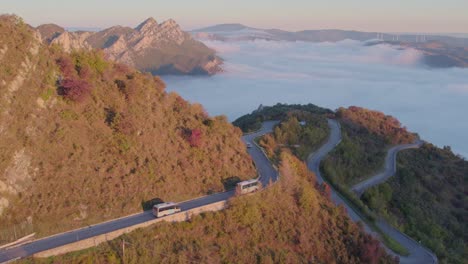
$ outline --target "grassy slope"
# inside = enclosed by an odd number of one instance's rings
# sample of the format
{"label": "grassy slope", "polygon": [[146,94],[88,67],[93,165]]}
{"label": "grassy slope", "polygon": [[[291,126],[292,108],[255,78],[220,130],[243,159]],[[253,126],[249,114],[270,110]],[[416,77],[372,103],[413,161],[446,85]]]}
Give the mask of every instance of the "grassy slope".
{"label": "grassy slope", "polygon": [[[279,157],[281,178],[279,182],[266,190],[253,195],[233,198],[225,211],[202,214],[185,223],[164,223],[136,231],[96,248],[45,260],[34,260],[34,263],[81,263],[88,262],[111,263],[178,263],[189,262],[212,263],[392,263],[393,260],[389,258],[375,240],[366,235],[359,226],[353,223],[342,209],[334,205],[320,187],[315,185],[315,177],[307,170],[306,165],[290,154],[282,153]],[[123,256],[121,244],[123,238],[128,243]],[[31,259],[24,262],[33,262]]]}
{"label": "grassy slope", "polygon": [[441,263],[463,263],[468,257],[467,245],[468,237],[468,205],[466,192],[468,179],[468,162],[456,156],[448,149],[440,149],[431,145],[424,145],[421,149],[402,152],[398,158],[398,174],[386,183],[368,190],[362,198],[370,207],[378,212],[403,231],[433,250],[439,258]]}
{"label": "grassy slope", "polygon": [[[0,48],[8,47],[1,64],[2,78],[1,83],[0,146],[0,181],[10,189],[0,188],[0,197],[8,199],[10,205],[0,218],[0,226],[10,228],[28,219],[39,236],[58,232],[135,212],[142,211],[141,203],[156,198],[178,201],[212,192],[224,190],[224,181],[230,177],[251,178],[257,176],[253,165],[240,139],[241,131],[229,124],[224,117],[209,118],[200,105],[191,105],[174,93],[166,93],[161,79],[104,60],[99,53],[76,53],[68,55],[53,47],[40,46],[37,54],[32,54],[33,47],[38,43],[27,26],[10,17],[0,17]],[[56,64],[57,58],[67,58],[73,62],[71,75],[89,84],[90,92],[82,102],[68,101],[57,93],[56,81],[58,76],[67,76]],[[24,80],[15,91],[11,91],[12,84],[24,70]],[[195,130],[201,133],[195,144],[190,143],[190,132]],[[88,70],[77,71],[80,67]]]}

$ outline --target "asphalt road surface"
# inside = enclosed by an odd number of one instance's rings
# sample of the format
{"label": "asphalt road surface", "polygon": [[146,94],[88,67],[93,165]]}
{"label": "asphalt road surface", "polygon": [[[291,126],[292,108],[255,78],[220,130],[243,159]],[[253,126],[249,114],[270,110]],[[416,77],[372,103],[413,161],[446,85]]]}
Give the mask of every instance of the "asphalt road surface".
{"label": "asphalt road surface", "polygon": [[418,141],[412,144],[407,144],[395,146],[389,149],[386,156],[384,170],[381,172],[353,186],[351,189],[353,191],[360,197],[367,189],[382,183],[386,181],[389,178],[396,174],[396,160],[398,152],[408,149],[417,148],[421,147],[423,145],[423,141],[418,140]]}
{"label": "asphalt road surface", "polygon": [[[383,220],[379,220],[375,223],[382,231],[408,249],[410,256],[400,256],[400,262],[403,263],[420,264],[437,263],[437,259],[435,255],[427,249],[406,235],[391,226]],[[341,129],[339,124],[337,121],[328,119],[328,124],[331,131],[327,142],[317,151],[309,155],[307,162],[309,169],[316,174],[317,180],[320,183],[325,182],[320,172],[320,163],[327,155],[331,151],[341,142]],[[351,219],[356,222],[362,221],[365,231],[372,234],[377,237],[379,237],[378,233],[373,232],[371,228],[367,225],[361,216],[350,206],[345,201],[332,187],[332,191],[331,196],[336,205],[343,205],[346,209]],[[387,248],[386,249],[388,253],[395,256],[396,254]]]}
{"label": "asphalt road surface", "polygon": [[[154,219],[151,211],[147,211],[134,215],[98,224],[68,232],[62,233],[42,239],[36,240],[30,243],[16,247],[0,250],[0,263],[33,255],[33,254],[74,242],[88,238],[145,222]],[[256,147],[253,141],[255,138],[272,131],[272,129],[277,122],[272,121],[270,122],[265,122],[261,130],[243,137],[245,143],[249,143],[254,147],[248,148],[248,152],[252,157],[260,177],[261,183],[265,186],[278,179],[278,174],[269,161],[264,155],[260,149]],[[198,198],[180,203],[181,211],[184,211],[228,199],[234,195],[234,190],[224,192]]]}

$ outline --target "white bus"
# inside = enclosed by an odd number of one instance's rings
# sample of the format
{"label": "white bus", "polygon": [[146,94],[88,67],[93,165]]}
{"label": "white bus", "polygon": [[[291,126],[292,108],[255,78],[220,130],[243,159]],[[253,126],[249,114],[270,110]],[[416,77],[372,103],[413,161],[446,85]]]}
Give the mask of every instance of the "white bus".
{"label": "white bus", "polygon": [[167,203],[163,203],[155,205],[154,204],[152,211],[153,211],[153,215],[158,218],[161,217],[168,215],[169,215],[180,212],[181,210],[180,206],[176,203],[172,202],[165,202]]}
{"label": "white bus", "polygon": [[253,179],[244,181],[238,183],[236,187],[236,194],[240,195],[253,192],[260,190],[262,186],[260,181],[256,179]]}

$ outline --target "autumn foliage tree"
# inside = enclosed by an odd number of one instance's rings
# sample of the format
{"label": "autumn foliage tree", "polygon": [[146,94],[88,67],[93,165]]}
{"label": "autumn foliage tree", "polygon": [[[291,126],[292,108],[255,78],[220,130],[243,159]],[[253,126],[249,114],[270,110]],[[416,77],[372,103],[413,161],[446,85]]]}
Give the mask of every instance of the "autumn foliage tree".
{"label": "autumn foliage tree", "polygon": [[191,147],[200,147],[202,143],[202,132],[200,129],[196,128],[197,129],[192,129],[189,133],[188,137],[188,141]]}
{"label": "autumn foliage tree", "polygon": [[67,56],[62,56],[56,60],[56,64],[58,65],[60,70],[65,78],[69,78],[75,75],[76,74],[75,67],[75,66],[71,58]]}
{"label": "autumn foliage tree", "polygon": [[325,183],[322,183],[320,187],[321,187],[321,193],[326,197],[330,199],[331,197],[331,188],[328,184],[324,182]]}
{"label": "autumn foliage tree", "polygon": [[383,249],[380,245],[379,241],[375,239],[371,236],[367,234],[363,234],[360,240],[360,251],[359,256],[363,263],[376,264],[378,264],[380,259],[385,255],[385,253]]}
{"label": "autumn foliage tree", "polygon": [[72,78],[68,79],[65,79],[60,82],[59,91],[59,95],[61,95],[65,98],[71,100],[71,101],[80,102],[84,101],[89,95],[90,91],[90,86],[88,82],[84,80],[80,79],[77,79]]}

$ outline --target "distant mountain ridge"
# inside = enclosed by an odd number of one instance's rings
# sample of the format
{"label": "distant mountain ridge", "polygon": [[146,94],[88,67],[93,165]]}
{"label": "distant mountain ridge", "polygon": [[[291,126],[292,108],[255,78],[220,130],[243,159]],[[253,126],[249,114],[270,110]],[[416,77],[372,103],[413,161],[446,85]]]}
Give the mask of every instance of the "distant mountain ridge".
{"label": "distant mountain ridge", "polygon": [[424,63],[429,66],[438,68],[455,67],[468,67],[468,38],[461,38],[448,36],[428,35],[402,34],[394,34],[374,32],[364,32],[348,30],[331,29],[317,30],[306,30],[294,32],[277,29],[263,29],[255,28],[239,24],[221,24],[191,31],[195,38],[203,40],[232,41],[266,40],[273,41],[293,41],[316,42],[336,42],[348,39],[359,41],[367,41],[366,45],[370,45],[387,44],[405,48],[413,48],[421,51],[424,55]]}
{"label": "distant mountain ridge", "polygon": [[170,19],[160,24],[153,18],[149,18],[134,28],[119,26],[114,26],[97,32],[87,31],[68,31],[57,25],[51,24],[41,25],[36,28],[46,43],[62,46],[68,52],[73,50],[82,49],[88,50],[93,49],[102,49],[109,58],[140,70],[157,74],[192,74],[211,75],[221,71],[222,60],[216,56],[215,51],[209,48],[202,43],[193,39],[189,33],[183,31],[175,21]]}

